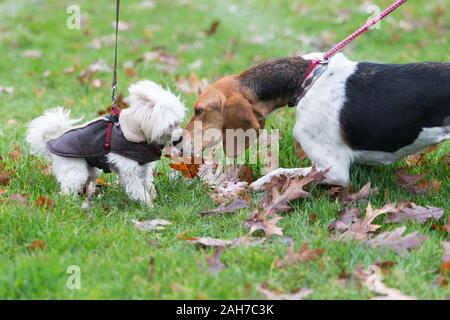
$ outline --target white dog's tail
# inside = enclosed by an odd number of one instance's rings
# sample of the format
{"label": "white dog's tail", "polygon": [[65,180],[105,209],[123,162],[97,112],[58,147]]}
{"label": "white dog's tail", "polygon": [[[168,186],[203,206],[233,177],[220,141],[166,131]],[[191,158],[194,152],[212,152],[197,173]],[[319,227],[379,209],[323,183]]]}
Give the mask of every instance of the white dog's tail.
{"label": "white dog's tail", "polygon": [[83,119],[70,119],[70,110],[59,107],[45,111],[43,115],[34,119],[29,123],[26,135],[26,139],[31,148],[31,153],[47,157],[49,156],[49,152],[46,143],[50,140],[57,138],[67,131],[74,127],[74,125],[81,121]]}

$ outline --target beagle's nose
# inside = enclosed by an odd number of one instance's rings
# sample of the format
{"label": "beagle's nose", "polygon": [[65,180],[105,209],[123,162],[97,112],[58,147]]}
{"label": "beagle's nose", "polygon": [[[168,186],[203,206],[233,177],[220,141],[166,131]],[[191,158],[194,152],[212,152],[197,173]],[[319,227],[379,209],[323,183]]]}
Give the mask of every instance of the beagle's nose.
{"label": "beagle's nose", "polygon": [[183,136],[180,136],[178,140],[174,140],[172,141],[172,145],[175,146],[182,142],[183,140]]}

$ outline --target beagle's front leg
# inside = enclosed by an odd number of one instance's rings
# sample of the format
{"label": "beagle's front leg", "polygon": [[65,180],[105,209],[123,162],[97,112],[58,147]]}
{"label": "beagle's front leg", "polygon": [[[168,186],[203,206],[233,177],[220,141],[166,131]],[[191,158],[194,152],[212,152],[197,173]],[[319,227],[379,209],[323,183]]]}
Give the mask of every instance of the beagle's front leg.
{"label": "beagle's front leg", "polygon": [[273,171],[257,180],[252,183],[249,187],[251,191],[260,192],[265,190],[265,185],[269,183],[274,177],[278,177],[283,175],[287,177],[305,176],[306,175],[311,171],[311,167],[306,167],[308,168],[279,168]]}
{"label": "beagle's front leg", "polygon": [[[310,172],[312,167],[307,167],[305,168],[288,168],[290,169],[281,168],[277,169],[255,181],[249,186],[250,190],[257,192],[265,191],[265,185],[269,183],[274,177],[278,177],[283,175],[289,178],[294,177],[299,177],[306,176]],[[344,166],[338,166],[334,168],[330,165],[329,171],[326,175],[325,179],[319,184],[347,187],[349,183],[349,169]],[[328,168],[318,168],[318,170],[324,170]]]}

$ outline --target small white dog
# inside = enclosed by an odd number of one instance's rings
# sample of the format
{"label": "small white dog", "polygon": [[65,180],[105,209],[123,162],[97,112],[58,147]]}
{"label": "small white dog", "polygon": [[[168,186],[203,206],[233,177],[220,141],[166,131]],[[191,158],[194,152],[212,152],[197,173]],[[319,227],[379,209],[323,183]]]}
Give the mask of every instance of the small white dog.
{"label": "small white dog", "polygon": [[[113,171],[119,174],[119,180],[129,197],[150,206],[156,193],[153,183],[153,172],[155,161],[160,159],[162,149],[165,145],[177,140],[181,137],[182,131],[179,126],[185,115],[185,108],[178,98],[168,90],[164,90],[160,85],[150,81],[141,81],[130,86],[129,108],[123,110],[118,118],[108,117],[102,117],[82,125],[78,125],[81,119],[71,119],[69,110],[59,107],[47,111],[41,116],[32,120],[28,127],[27,140],[31,147],[31,152],[46,157],[51,161],[53,173],[60,185],[62,194],[78,194],[91,183],[95,184],[101,169],[108,173]],[[108,127],[112,122],[110,138],[106,138]],[[105,146],[105,141],[111,142]]]}

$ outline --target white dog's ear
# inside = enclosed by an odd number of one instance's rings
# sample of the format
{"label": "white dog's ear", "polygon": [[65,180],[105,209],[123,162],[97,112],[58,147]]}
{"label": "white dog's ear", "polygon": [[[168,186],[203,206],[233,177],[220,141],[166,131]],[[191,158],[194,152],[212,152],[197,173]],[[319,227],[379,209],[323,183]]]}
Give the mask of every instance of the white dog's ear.
{"label": "white dog's ear", "polygon": [[184,106],[178,97],[173,94],[169,89],[165,90],[159,85],[149,80],[144,80],[130,86],[129,90],[130,96],[130,108],[136,110],[136,121],[138,121],[148,141],[154,141],[158,139],[163,135],[170,132],[170,126],[176,123],[180,123],[183,119],[186,111]]}
{"label": "white dog's ear", "polygon": [[154,89],[159,86],[154,83],[150,81],[140,81],[139,83],[133,84],[129,87],[129,91],[130,95],[128,101],[129,99],[129,104],[131,108],[139,108],[144,107],[151,108],[155,106],[155,102],[154,97],[151,93],[152,89]]}

